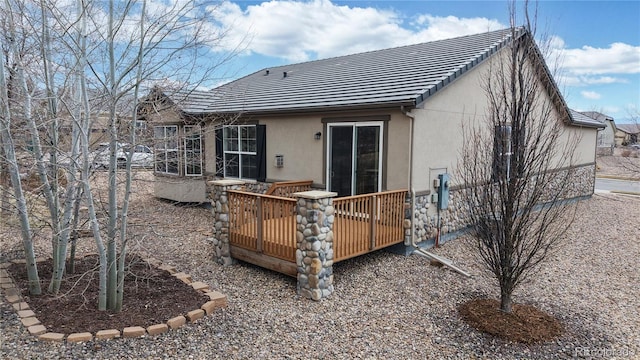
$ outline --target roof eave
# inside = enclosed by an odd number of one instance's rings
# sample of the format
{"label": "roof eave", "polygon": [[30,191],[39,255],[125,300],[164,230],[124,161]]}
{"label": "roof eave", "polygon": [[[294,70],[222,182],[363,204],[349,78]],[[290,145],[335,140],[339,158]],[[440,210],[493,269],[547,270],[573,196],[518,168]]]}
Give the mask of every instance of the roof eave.
{"label": "roof eave", "polygon": [[402,107],[415,107],[416,103],[416,98],[412,98],[401,101],[377,102],[357,104],[337,105],[328,105],[309,106],[285,108],[261,109],[220,110],[206,111],[188,113],[193,115],[224,114],[240,114],[244,116],[272,115],[277,114],[308,113],[334,112],[337,111],[359,111],[375,109]]}
{"label": "roof eave", "polygon": [[571,124],[570,125],[574,126],[587,127],[592,128],[603,129],[607,126],[601,125],[597,125],[595,124],[578,121],[572,120]]}

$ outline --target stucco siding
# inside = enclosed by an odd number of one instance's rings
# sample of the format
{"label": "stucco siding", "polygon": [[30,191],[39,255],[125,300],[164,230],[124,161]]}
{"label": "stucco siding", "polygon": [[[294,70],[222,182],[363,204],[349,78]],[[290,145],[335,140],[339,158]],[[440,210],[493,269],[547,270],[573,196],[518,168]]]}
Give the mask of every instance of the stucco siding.
{"label": "stucco siding", "polygon": [[200,177],[196,178],[189,178],[173,176],[155,176],[154,183],[154,195],[159,198],[167,199],[180,202],[207,202],[206,185],[205,179]]}
{"label": "stucco siding", "polygon": [[202,139],[203,145],[203,153],[204,171],[205,175],[211,174],[211,175],[215,174],[216,170],[215,131],[215,125],[211,123],[207,123],[202,127],[203,135]]}
{"label": "stucco siding", "polygon": [[[413,186],[416,191],[421,192],[432,189],[433,179],[437,177],[437,173],[447,172],[455,174],[459,155],[463,145],[463,125],[467,128],[482,125],[488,108],[485,93],[481,86],[491,66],[490,62],[485,62],[444,88],[426,101],[413,111],[415,115],[414,138]],[[573,165],[579,166],[595,162],[596,129],[591,128],[571,126],[564,124],[562,127],[561,142],[567,142],[573,136],[579,136],[580,140],[576,145]],[[545,93],[540,94],[545,97],[539,104],[551,105],[551,98]],[[561,167],[568,165],[563,157],[559,156],[554,161]],[[557,110],[553,108],[550,115],[553,120],[561,117]],[[457,186],[455,176],[451,180]]]}
{"label": "stucco siding", "polygon": [[388,150],[386,165],[387,183],[386,190],[397,190],[409,188],[410,145],[410,119],[399,111],[391,114],[391,119],[389,123],[387,143],[386,149]]}
{"label": "stucco siding", "polygon": [[[326,186],[326,166],[328,139],[327,128],[323,122],[330,122],[334,119],[347,120],[352,118],[356,121],[367,121],[368,116],[373,119],[383,116],[389,116],[389,121],[385,122],[387,128],[383,130],[386,134],[383,145],[387,152],[383,172],[386,176],[386,190],[406,189],[408,185],[409,159],[409,119],[398,110],[387,111],[353,112],[331,113],[321,113],[313,115],[292,115],[276,117],[257,117],[258,123],[266,125],[267,141],[267,180],[312,180],[317,185]],[[284,155],[284,167],[275,167],[275,155]],[[313,137],[319,131],[322,137],[318,140]]]}
{"label": "stucco siding", "polygon": [[[319,116],[285,116],[281,117],[259,118],[260,124],[266,125],[266,147],[267,179],[282,180],[312,180],[316,184],[324,184],[323,163],[323,143],[326,136],[323,132],[323,126]],[[275,158],[276,154],[284,156],[284,166],[279,168],[275,166]],[[318,132],[322,133],[320,140],[315,140],[313,135]]]}
{"label": "stucco siding", "polygon": [[433,179],[437,178],[438,174],[443,172],[454,173],[463,143],[463,126],[474,126],[483,118],[486,111],[486,100],[480,86],[483,63],[478,70],[472,70],[456,80],[430,98],[413,111],[415,115],[414,136],[413,187],[418,192],[432,190]]}

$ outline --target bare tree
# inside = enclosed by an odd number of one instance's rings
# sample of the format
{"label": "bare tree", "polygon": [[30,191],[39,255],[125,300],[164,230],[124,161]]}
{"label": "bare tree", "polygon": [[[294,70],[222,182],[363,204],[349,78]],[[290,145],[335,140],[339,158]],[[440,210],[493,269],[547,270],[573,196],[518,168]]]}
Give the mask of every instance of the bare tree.
{"label": "bare tree", "polygon": [[[41,290],[32,238],[31,226],[29,220],[29,216],[27,208],[27,204],[20,177],[20,168],[16,156],[14,137],[11,130],[13,117],[9,100],[9,84],[6,79],[5,72],[6,67],[5,62],[5,53],[3,53],[0,59],[0,89],[2,89],[0,96],[0,139],[2,143],[3,152],[5,156],[5,162],[10,177],[21,227],[21,235],[26,259],[27,271],[30,285],[29,292],[34,295],[40,294]],[[3,11],[9,23],[9,29],[15,29],[13,18],[9,2],[5,0],[3,8],[7,11]],[[25,81],[19,56],[16,56],[17,67],[20,79],[18,81],[22,87]],[[9,48],[7,52],[16,55],[16,42],[12,33],[9,37]]]}
{"label": "bare tree", "polygon": [[561,117],[569,115],[557,110],[564,102],[548,88],[555,86],[544,63],[542,54],[534,39],[534,30],[525,4],[525,27],[516,27],[515,9],[511,8],[511,43],[490,60],[488,73],[483,78],[483,88],[488,100],[488,111],[480,125],[464,128],[464,145],[459,162],[457,175],[466,188],[462,193],[462,200],[468,204],[468,215],[472,228],[472,244],[483,263],[499,285],[502,311],[509,313],[512,309],[512,292],[524,281],[530,277],[558,243],[572,222],[576,205],[564,200],[570,197],[574,172],[574,149],[580,137],[571,133]]}
{"label": "bare tree", "polygon": [[[124,169],[120,169],[117,157],[120,142],[126,141],[136,146],[135,122],[138,115],[138,99],[140,92],[151,88],[155,83],[167,81],[190,89],[212,82],[220,66],[235,55],[231,52],[214,62],[209,59],[203,60],[224,36],[224,32],[212,32],[208,26],[212,12],[207,4],[192,0],[151,4],[143,0],[97,2],[82,0],[70,3],[47,0],[16,2],[4,0],[8,9],[21,7],[30,11],[13,11],[30,27],[31,45],[38,49],[37,66],[30,68],[19,61],[16,74],[25,75],[15,82],[24,98],[35,92],[43,94],[42,121],[37,124],[31,112],[31,103],[18,107],[37,145],[45,127],[55,176],[50,180],[44,165],[42,148],[38,145],[34,155],[42,180],[51,217],[54,270],[49,292],[57,292],[64,272],[70,238],[77,223],[78,201],[83,192],[83,201],[87,204],[89,219],[100,261],[99,274],[100,294],[98,302],[98,310],[122,310],[125,263],[129,237],[127,222],[132,180],[131,153]],[[92,186],[89,138],[95,113],[107,113],[110,154],[106,207],[106,223],[99,223],[97,213],[100,207]],[[63,151],[58,144],[59,120],[63,112],[71,124],[70,165],[63,168],[69,181],[64,191],[57,191],[57,157]],[[11,141],[10,104],[3,100],[3,150],[17,199],[21,188],[14,145]],[[27,213],[20,210],[25,244],[31,240]],[[132,113],[130,121],[121,122],[122,112]],[[2,71],[13,69],[3,62]]]}

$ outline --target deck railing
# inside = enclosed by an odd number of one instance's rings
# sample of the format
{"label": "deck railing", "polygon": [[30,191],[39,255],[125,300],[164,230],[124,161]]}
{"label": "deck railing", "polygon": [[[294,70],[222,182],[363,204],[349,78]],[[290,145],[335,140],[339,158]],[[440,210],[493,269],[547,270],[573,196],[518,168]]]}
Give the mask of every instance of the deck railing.
{"label": "deck railing", "polygon": [[290,181],[276,182],[272,184],[265,194],[270,195],[285,197],[292,197],[292,193],[307,191],[311,190],[311,188],[313,181],[311,180],[305,180],[301,181]]}
{"label": "deck railing", "polygon": [[295,262],[296,234],[295,199],[285,198],[275,196],[229,190],[228,194],[229,214],[229,239],[232,245],[285,260]]}
{"label": "deck railing", "polygon": [[[406,190],[399,190],[353,196],[334,199],[333,249],[335,262],[361,255],[403,241],[404,237],[403,221]],[[229,220],[229,237],[231,245],[291,262],[295,262],[296,242],[296,199],[232,190],[228,190]]]}
{"label": "deck railing", "polygon": [[404,206],[406,190],[399,190],[337,198],[332,201],[335,210],[333,231],[334,235],[334,261],[340,261],[353,257],[397,243],[402,242],[404,237],[403,223],[404,217]]}

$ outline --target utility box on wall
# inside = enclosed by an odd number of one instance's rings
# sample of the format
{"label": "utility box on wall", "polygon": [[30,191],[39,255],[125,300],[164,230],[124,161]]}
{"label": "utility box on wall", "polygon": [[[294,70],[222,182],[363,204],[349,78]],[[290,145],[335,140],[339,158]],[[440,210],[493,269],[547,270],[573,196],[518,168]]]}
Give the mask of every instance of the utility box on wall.
{"label": "utility box on wall", "polygon": [[438,197],[437,202],[438,209],[444,210],[448,208],[450,177],[448,173],[438,174],[439,186],[437,190]]}

